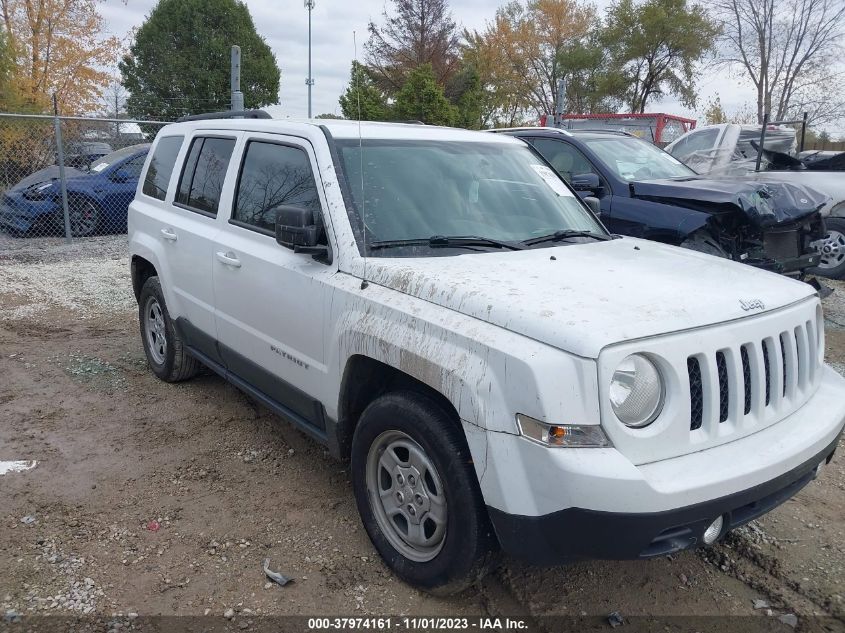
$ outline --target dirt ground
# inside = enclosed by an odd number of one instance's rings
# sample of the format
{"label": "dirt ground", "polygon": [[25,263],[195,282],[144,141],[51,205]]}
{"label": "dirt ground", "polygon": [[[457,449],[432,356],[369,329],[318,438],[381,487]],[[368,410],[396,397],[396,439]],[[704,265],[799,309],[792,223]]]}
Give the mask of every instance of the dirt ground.
{"label": "dirt ground", "polygon": [[[347,465],[331,459],[322,448],[210,373],[178,385],[161,383],[147,370],[140,341],[123,235],[67,247],[58,242],[47,252],[35,245],[0,252],[0,460],[37,460],[34,468],[0,475],[0,610],[8,622],[18,614],[60,614],[225,615],[236,621],[258,615],[510,615],[541,623],[550,615],[606,616],[754,615],[786,630],[810,630],[824,617],[824,630],[845,630],[844,450],[795,498],[714,548],[643,562],[593,562],[548,569],[532,568],[507,559],[481,585],[455,598],[436,598],[410,588],[389,574],[370,544],[356,513]],[[827,358],[841,372],[845,372],[845,284],[835,284],[837,293],[825,301]],[[296,580],[284,587],[268,583],[261,566],[267,556],[271,566]]]}

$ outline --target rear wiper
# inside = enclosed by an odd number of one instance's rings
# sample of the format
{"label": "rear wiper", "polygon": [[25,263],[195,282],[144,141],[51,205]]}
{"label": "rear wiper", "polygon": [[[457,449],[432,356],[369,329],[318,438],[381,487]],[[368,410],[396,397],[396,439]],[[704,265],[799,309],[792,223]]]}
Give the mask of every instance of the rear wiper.
{"label": "rear wiper", "polygon": [[505,248],[511,250],[524,250],[522,245],[479,236],[448,236],[436,235],[428,238],[423,238],[396,240],[383,240],[375,241],[369,244],[369,249],[379,249],[409,246],[427,246],[432,248],[455,247],[465,247],[469,248],[483,246],[499,248]]}
{"label": "rear wiper", "polygon": [[542,243],[560,241],[572,238],[582,237],[591,238],[602,241],[614,239],[611,235],[581,230],[560,230],[553,233],[524,240],[520,243],[526,246],[530,246]]}

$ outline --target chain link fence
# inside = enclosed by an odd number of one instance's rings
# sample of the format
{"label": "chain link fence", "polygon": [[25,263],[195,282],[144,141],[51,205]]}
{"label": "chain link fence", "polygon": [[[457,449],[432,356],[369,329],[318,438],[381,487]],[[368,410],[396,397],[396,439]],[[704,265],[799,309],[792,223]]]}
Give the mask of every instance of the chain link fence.
{"label": "chain link fence", "polygon": [[128,207],[133,197],[150,143],[164,122],[80,117],[56,117],[44,115],[0,114],[0,251],[39,248],[49,249],[52,244],[125,233]]}

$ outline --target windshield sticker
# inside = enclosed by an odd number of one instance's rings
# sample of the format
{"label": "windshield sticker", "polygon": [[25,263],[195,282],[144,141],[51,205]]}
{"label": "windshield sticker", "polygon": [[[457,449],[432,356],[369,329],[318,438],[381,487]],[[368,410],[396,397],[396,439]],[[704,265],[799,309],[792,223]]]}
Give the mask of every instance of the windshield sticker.
{"label": "windshield sticker", "polygon": [[108,163],[99,163],[91,168],[90,171],[96,173],[97,173],[103,170],[107,167],[108,167]]}
{"label": "windshield sticker", "polygon": [[574,197],[574,196],[557,174],[547,166],[538,164],[530,164],[531,167],[558,196],[565,197]]}

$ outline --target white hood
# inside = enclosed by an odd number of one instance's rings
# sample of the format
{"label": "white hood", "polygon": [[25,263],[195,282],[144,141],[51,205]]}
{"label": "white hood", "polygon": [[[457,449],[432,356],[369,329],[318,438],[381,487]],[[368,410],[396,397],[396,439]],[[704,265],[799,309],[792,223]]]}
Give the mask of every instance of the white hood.
{"label": "white hood", "polygon": [[371,283],[376,283],[499,326],[583,357],[596,358],[603,347],[614,343],[658,335],[743,318],[789,305],[815,294],[812,286],[745,265],[658,243],[630,238],[515,251],[422,258],[368,258],[366,275]]}

